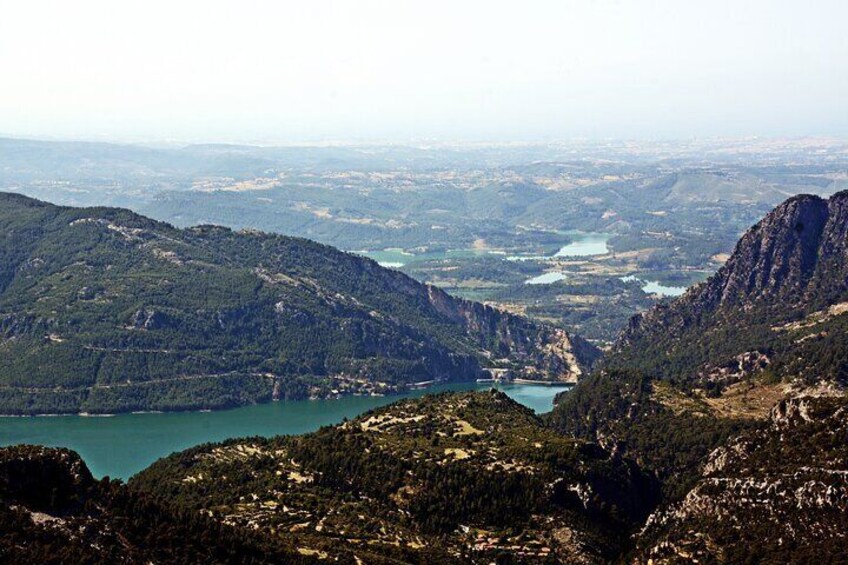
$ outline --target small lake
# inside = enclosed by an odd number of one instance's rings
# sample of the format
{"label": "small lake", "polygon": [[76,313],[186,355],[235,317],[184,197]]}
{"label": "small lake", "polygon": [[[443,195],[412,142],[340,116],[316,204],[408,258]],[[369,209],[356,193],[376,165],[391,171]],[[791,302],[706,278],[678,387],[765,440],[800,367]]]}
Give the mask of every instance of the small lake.
{"label": "small lake", "polygon": [[[124,414],[107,417],[62,416],[48,417],[0,418],[0,446],[23,443],[72,448],[80,454],[96,477],[108,476],[125,479],[142,470],[161,457],[207,442],[216,442],[235,437],[266,436],[307,433],[326,425],[331,425],[400,399],[447,391],[486,390],[492,388],[492,383],[463,383],[437,386],[400,395],[381,397],[351,396],[329,400],[284,401],[213,412],[192,412]],[[569,387],[514,384],[499,384],[495,387],[539,413],[552,410],[554,396]]]}
{"label": "small lake", "polygon": [[688,287],[674,286],[665,286],[656,281],[643,281],[645,283],[641,290],[649,294],[657,294],[670,297],[677,297],[683,295],[686,291]]}
{"label": "small lake", "polygon": [[431,260],[456,259],[465,259],[488,255],[499,255],[494,251],[471,249],[460,249],[440,251],[432,251],[417,253],[412,253],[401,249],[393,248],[389,249],[369,251],[360,251],[355,253],[372,259],[378,262],[378,264],[384,267],[397,269],[410,263]]}
{"label": "small lake", "polygon": [[532,285],[550,284],[556,282],[566,279],[567,277],[564,273],[558,272],[548,272],[532,278],[525,281],[525,284]]}
{"label": "small lake", "polygon": [[649,281],[643,280],[633,275],[629,275],[620,278],[623,282],[637,281],[642,283],[642,291],[648,294],[655,294],[667,297],[678,297],[686,293],[687,287],[681,286],[666,286],[661,284],[657,281]]}
{"label": "small lake", "polygon": [[356,253],[377,261],[381,266],[389,268],[400,268],[414,258],[413,254],[397,248],[371,251],[361,251]]}
{"label": "small lake", "polygon": [[561,232],[572,240],[570,244],[561,247],[553,257],[580,257],[609,254],[608,242],[613,234],[575,231]]}

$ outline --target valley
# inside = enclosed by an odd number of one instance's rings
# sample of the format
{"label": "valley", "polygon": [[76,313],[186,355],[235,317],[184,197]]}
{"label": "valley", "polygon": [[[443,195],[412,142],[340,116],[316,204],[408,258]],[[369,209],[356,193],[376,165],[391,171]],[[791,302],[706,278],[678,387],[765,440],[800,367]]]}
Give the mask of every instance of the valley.
{"label": "valley", "polygon": [[[368,257],[459,296],[497,305],[582,335],[603,348],[610,345],[631,315],[645,310],[664,297],[701,281],[719,268],[739,236],[771,208],[789,196],[803,192],[826,196],[847,187],[844,172],[847,161],[844,143],[828,139],[767,140],[745,139],[660,143],[594,142],[464,145],[265,147],[238,145],[204,145],[153,148],[110,144],[0,140],[0,188],[61,204],[78,206],[119,205],[181,227],[212,223],[238,229],[255,229],[308,238]],[[567,276],[527,290],[523,283],[551,272]],[[655,284],[627,285],[615,279],[632,276]],[[38,162],[29,158],[35,151],[42,157]]]}
{"label": "valley", "polygon": [[[687,224],[698,233],[686,242],[668,229],[669,246],[642,247],[660,232],[601,225],[513,231],[501,241],[489,234],[430,248],[395,240],[349,253],[303,239],[209,225],[178,228],[121,208],[65,208],[11,194],[0,194],[4,240],[0,287],[0,402],[7,414],[62,413],[66,416],[0,418],[0,510],[0,556],[73,555],[77,561],[106,561],[117,551],[184,562],[184,548],[166,532],[185,531],[210,559],[296,563],[634,563],[643,564],[844,561],[848,485],[845,472],[848,294],[848,191],[790,196],[741,233],[735,244],[712,245],[761,205],[711,203],[713,220],[703,220],[704,204],[687,203]],[[679,195],[689,184],[676,179],[667,194]],[[710,194],[700,178],[698,194]]]}
{"label": "valley", "polygon": [[27,0],[3,3],[0,27],[0,229],[0,565],[848,565],[848,85],[848,3],[844,0],[723,0],[465,1],[461,2],[161,0],[145,2]]}

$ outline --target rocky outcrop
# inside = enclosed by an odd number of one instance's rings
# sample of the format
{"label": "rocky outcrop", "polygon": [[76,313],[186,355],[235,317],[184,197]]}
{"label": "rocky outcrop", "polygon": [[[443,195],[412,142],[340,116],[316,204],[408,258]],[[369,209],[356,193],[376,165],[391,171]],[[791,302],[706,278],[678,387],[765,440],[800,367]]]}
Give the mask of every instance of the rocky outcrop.
{"label": "rocky outcrop", "polygon": [[768,425],[763,429],[745,434],[713,452],[704,466],[701,479],[683,500],[652,515],[639,536],[640,562],[666,563],[703,562],[806,562],[814,558],[824,562],[844,562],[848,556],[844,541],[848,524],[848,398],[840,397],[801,397],[782,401],[773,409]]}
{"label": "rocky outcrop", "polygon": [[766,303],[775,309],[784,310],[834,301],[848,289],[848,240],[848,192],[840,192],[827,199],[809,195],[802,195],[792,198],[775,209],[741,238],[732,256],[718,274],[696,290],[691,298],[692,304],[702,309],[740,308],[749,309],[760,303]]}

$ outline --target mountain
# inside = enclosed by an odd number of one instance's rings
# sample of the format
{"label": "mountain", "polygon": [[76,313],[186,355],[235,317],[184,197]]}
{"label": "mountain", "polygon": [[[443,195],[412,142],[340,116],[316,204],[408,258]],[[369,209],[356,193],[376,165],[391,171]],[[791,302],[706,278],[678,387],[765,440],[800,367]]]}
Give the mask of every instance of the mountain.
{"label": "mountain", "polygon": [[603,362],[603,368],[565,397],[551,416],[553,424],[566,433],[596,440],[608,447],[616,446],[659,475],[668,498],[681,497],[698,477],[700,464],[710,451],[740,431],[760,424],[776,402],[812,386],[844,386],[848,380],[848,315],[848,192],[839,192],[828,200],[810,195],[796,196],[781,204],[743,235],[726,264],[714,275],[675,301],[662,303],[633,318]]}
{"label": "mountain", "polygon": [[[82,527],[85,535],[66,544],[74,557],[111,553],[117,540],[150,560],[181,561],[175,540],[185,535],[188,545],[212,538],[199,555],[225,562],[236,555],[215,553],[234,544],[248,557],[267,547],[265,558],[286,561],[285,555],[344,563],[742,563],[844,562],[848,509],[848,396],[845,379],[848,192],[825,200],[807,195],[788,200],[745,234],[724,269],[676,301],[660,305],[632,322],[604,363],[562,396],[552,413],[541,418],[499,392],[446,394],[402,401],[304,436],[235,439],[196,447],[158,461],[124,485],[92,480],[74,454],[24,446],[0,450],[0,519],[10,536],[0,536],[0,551],[25,553],[27,560],[61,549],[70,527]],[[306,242],[261,235],[238,235],[215,227],[183,231],[153,223],[183,245],[154,253],[182,253],[197,232],[216,234],[215,249],[229,250],[255,238],[301,246]],[[153,230],[112,218],[113,228],[139,237]],[[65,273],[39,280],[39,289],[74,279]],[[255,269],[247,250],[226,257]],[[435,300],[427,293],[427,303],[447,312],[454,299]],[[151,327],[126,331],[155,333],[163,319],[150,315]],[[24,324],[17,335],[10,332],[4,348],[26,337]],[[148,556],[140,539],[167,553]],[[6,257],[33,254],[9,247]],[[285,276],[302,277],[303,271],[291,268]],[[32,225],[20,211],[17,225]],[[7,287],[20,283],[17,268]],[[497,336],[516,336],[511,327]]]}
{"label": "mountain", "polygon": [[387,393],[427,381],[468,380],[483,376],[486,368],[496,367],[526,378],[575,381],[599,355],[597,349],[578,337],[478,303],[461,300],[369,260],[302,239],[208,226],[180,230],[121,209],[60,207],[10,194],[0,196],[0,413],[27,414],[219,408],[286,397],[329,396],[345,393]]}
{"label": "mountain", "polygon": [[608,359],[608,367],[635,369],[648,375],[717,391],[752,373],[767,370],[777,377],[800,378],[812,383],[824,378],[846,383],[848,379],[848,343],[843,340],[848,308],[848,190],[826,199],[808,195],[794,197],[777,207],[742,237],[731,257],[717,273],[705,282],[691,289],[680,299],[653,309],[633,319]]}
{"label": "mountain", "polygon": [[604,563],[613,558],[629,545],[628,535],[653,506],[656,491],[652,479],[630,463],[587,442],[564,438],[543,425],[539,418],[498,391],[446,394],[403,401],[305,436],[233,439],[220,444],[203,445],[161,460],[129,481],[133,491],[151,493],[191,511],[237,527],[247,527],[328,559],[351,554],[360,562],[371,563],[378,555],[402,563]]}
{"label": "mountain", "polygon": [[34,564],[88,563],[92,564],[205,563],[281,563],[302,564],[316,563],[317,559],[303,555],[281,540],[257,535],[247,529],[228,527],[196,513],[188,514],[148,495],[127,489],[125,485],[107,480],[95,481],[77,454],[68,450],[29,446],[0,448],[0,561],[5,563]]}
{"label": "mountain", "polygon": [[776,208],[742,237],[730,259],[718,273],[673,302],[662,304],[633,319],[601,367],[560,399],[548,422],[567,436],[589,440],[636,461],[644,471],[653,472],[662,484],[662,502],[635,537],[637,549],[631,557],[634,563],[710,563],[809,562],[814,556],[827,562],[844,562],[845,509],[848,498],[848,465],[844,454],[848,374],[848,193],[839,193],[827,200],[808,195],[795,197]]}

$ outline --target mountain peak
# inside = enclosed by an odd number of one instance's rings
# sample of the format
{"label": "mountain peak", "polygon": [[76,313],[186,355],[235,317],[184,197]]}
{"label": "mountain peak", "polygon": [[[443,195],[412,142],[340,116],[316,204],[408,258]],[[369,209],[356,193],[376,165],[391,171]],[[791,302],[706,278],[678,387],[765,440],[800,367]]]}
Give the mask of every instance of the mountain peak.
{"label": "mountain peak", "polygon": [[[828,331],[828,324],[842,324],[844,315],[816,315],[848,300],[848,190],[826,199],[811,195],[797,195],[777,207],[743,235],[727,263],[714,275],[672,303],[662,304],[634,318],[621,336],[608,363],[613,367],[634,366],[656,377],[692,379],[699,375],[709,380],[733,359],[756,352],[775,371],[782,362],[785,370],[806,378],[843,378],[845,369],[837,357],[811,373],[790,359],[789,350],[801,342],[810,352],[809,363],[820,364],[813,350],[821,340],[834,341],[841,330]],[[780,363],[781,352],[786,352],[785,359]],[[776,328],[792,328],[787,332]]]}
{"label": "mountain peak", "polygon": [[[832,299],[832,294],[846,291],[844,272],[846,263],[838,260],[840,272],[833,272],[834,259],[845,258],[848,227],[848,192],[842,192],[828,200],[812,195],[799,195],[788,200],[776,208],[742,237],[727,264],[699,290],[695,291],[693,299],[703,308],[737,307],[752,308],[759,302],[779,300],[773,306],[780,308]],[[822,291],[827,291],[829,296],[822,296]]]}

